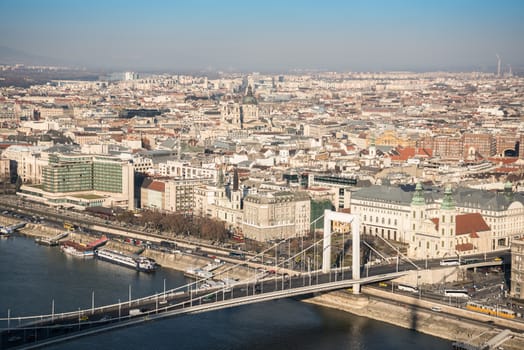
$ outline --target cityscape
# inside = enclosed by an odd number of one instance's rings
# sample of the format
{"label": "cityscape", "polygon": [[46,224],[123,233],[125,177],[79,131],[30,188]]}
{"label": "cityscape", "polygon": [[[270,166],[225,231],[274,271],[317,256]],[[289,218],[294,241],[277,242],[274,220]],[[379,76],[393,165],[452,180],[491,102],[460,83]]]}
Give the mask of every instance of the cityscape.
{"label": "cityscape", "polygon": [[496,4],[469,1],[420,3],[409,1],[266,3],[197,1],[193,4],[159,1],[77,3],[54,0],[47,2],[25,0],[0,3],[0,45],[0,295],[0,349],[134,348],[227,349],[416,349],[522,349],[524,345],[524,86],[523,3],[509,0]]}

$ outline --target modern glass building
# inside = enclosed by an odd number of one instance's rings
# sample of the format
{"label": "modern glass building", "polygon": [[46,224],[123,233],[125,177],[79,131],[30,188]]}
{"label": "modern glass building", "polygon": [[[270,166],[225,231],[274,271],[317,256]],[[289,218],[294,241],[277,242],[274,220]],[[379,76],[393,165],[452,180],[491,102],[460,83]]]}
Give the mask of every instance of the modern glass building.
{"label": "modern glass building", "polygon": [[48,155],[48,164],[42,168],[42,184],[37,186],[22,186],[19,195],[54,206],[62,205],[83,208],[94,206],[121,207],[130,210],[134,210],[134,173],[133,164],[126,160],[111,156],[98,155],[53,153]]}
{"label": "modern glass building", "polygon": [[92,156],[84,156],[74,155],[76,156],[57,154],[51,154],[49,157],[49,165],[44,167],[42,171],[42,189],[47,192],[58,193],[67,192],[88,191],[93,189],[93,165]]}
{"label": "modern glass building", "polygon": [[49,156],[49,165],[43,168],[43,178],[42,187],[44,191],[55,193],[85,191],[93,190],[107,192],[122,193],[123,187],[123,163],[119,158],[99,156],[53,154]]}

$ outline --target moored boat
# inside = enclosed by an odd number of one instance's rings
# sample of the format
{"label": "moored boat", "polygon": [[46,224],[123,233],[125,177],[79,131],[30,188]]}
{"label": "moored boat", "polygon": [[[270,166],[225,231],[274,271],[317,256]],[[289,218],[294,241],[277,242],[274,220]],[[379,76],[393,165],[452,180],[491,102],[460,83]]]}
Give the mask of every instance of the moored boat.
{"label": "moored boat", "polygon": [[157,266],[154,260],[149,258],[143,257],[139,257],[112,250],[105,248],[101,249],[97,249],[95,252],[96,256],[101,260],[136,269],[136,270],[146,272],[152,272],[156,270]]}
{"label": "moored boat", "polygon": [[69,245],[61,245],[61,250],[65,253],[72,256],[84,258],[93,258],[95,253],[91,250],[79,250],[74,247],[75,246]]}

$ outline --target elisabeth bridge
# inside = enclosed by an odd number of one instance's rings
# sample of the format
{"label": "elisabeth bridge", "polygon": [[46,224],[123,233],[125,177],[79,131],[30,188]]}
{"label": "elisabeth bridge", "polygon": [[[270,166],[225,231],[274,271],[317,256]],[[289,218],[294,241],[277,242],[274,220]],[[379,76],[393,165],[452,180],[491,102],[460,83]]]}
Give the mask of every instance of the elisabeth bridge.
{"label": "elisabeth bridge", "polygon": [[[361,285],[390,280],[420,269],[416,264],[398,252],[396,264],[375,266],[361,265],[359,218],[355,215],[326,210],[320,219],[324,218],[324,231],[319,240],[294,255],[279,263],[275,262],[276,274],[261,274],[257,268],[253,267],[253,274],[249,273],[247,278],[217,287],[201,288],[206,279],[200,279],[194,282],[149,296],[108,305],[94,307],[67,312],[42,315],[24,316],[9,315],[0,319],[0,349],[27,349],[36,348],[101,332],[105,332],[142,323],[160,319],[210,311],[284,298],[305,296],[342,289],[350,289],[355,294],[359,294]],[[345,268],[343,260],[340,268],[332,266],[332,221],[351,224],[351,266]],[[322,254],[322,264],[320,269],[311,270],[308,263],[307,271],[297,271],[284,268],[284,263],[314,250]],[[222,275],[241,265],[249,265],[265,253],[278,248],[281,241],[264,251],[221,272]],[[387,258],[364,242],[371,249],[382,258]]]}

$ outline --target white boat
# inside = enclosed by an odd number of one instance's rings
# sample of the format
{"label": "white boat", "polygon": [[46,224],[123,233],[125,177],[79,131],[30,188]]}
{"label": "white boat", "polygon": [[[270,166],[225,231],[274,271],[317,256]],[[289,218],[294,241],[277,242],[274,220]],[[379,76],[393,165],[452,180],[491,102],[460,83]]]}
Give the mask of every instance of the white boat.
{"label": "white boat", "polygon": [[84,251],[78,250],[72,246],[67,246],[63,245],[65,246],[61,246],[61,250],[65,253],[76,257],[87,258],[93,258],[95,253],[91,250],[86,250]]}
{"label": "white boat", "polygon": [[104,248],[96,250],[96,255],[99,259],[135,269],[139,271],[150,272],[154,271],[157,266],[154,260],[148,258],[136,256],[128,255],[121,252],[116,251]]}
{"label": "white boat", "polygon": [[148,272],[153,271],[155,270],[157,266],[154,260],[149,258],[143,257],[138,257],[137,259],[136,257],[137,269],[140,271]]}

